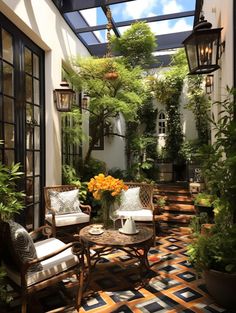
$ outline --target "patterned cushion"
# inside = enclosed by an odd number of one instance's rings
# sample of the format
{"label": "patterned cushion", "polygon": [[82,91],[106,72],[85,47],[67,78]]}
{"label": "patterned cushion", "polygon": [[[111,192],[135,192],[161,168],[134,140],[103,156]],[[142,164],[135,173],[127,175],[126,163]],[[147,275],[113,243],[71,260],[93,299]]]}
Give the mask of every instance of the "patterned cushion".
{"label": "patterned cushion", "polygon": [[141,210],[143,209],[142,202],[141,204],[139,193],[140,195],[140,187],[136,187],[134,188],[130,188],[126,191],[122,191],[121,196],[121,201],[120,210],[125,211],[132,211]]}
{"label": "patterned cushion", "polygon": [[56,212],[56,214],[62,214],[74,212],[81,212],[80,205],[78,198],[79,189],[74,189],[76,190],[64,191],[66,192],[49,191],[51,206]]}
{"label": "patterned cushion", "polygon": [[[37,255],[33,240],[32,239],[26,229],[19,224],[13,221],[9,221],[10,228],[11,238],[16,254],[23,263],[34,259],[37,258]],[[34,265],[29,268],[29,272],[33,272],[42,270],[43,268],[41,264],[42,263],[39,263]]]}

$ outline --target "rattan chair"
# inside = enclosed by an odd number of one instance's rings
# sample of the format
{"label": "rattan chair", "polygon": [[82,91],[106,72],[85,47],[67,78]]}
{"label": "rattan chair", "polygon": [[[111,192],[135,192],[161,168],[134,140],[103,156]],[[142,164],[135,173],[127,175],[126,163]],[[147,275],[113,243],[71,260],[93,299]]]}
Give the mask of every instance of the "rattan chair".
{"label": "rattan chair", "polygon": [[71,233],[77,231],[77,232],[83,227],[90,223],[91,212],[91,208],[89,205],[85,205],[80,203],[79,206],[82,212],[75,212],[73,211],[62,214],[57,214],[56,210],[52,207],[51,202],[51,191],[55,191],[60,193],[78,189],[78,187],[74,185],[57,185],[51,186],[44,187],[45,213],[45,223],[51,225],[53,229],[53,235],[56,236],[61,232],[62,234]]}
{"label": "rattan chair", "polygon": [[[1,257],[4,269],[6,270],[8,279],[14,290],[19,293],[21,302],[21,313],[27,313],[27,304],[30,296],[43,289],[59,283],[64,279],[70,277],[77,277],[77,283],[79,287],[75,296],[75,308],[79,309],[82,297],[84,277],[85,277],[84,264],[84,257],[83,248],[79,242],[73,242],[66,244],[58,239],[51,237],[52,233],[52,228],[49,226],[43,226],[29,234],[23,227],[14,231],[9,223],[1,222],[0,228],[1,230],[0,237],[2,242]],[[28,252],[31,245],[35,247],[36,253],[36,257],[32,259],[31,257],[23,261],[21,255],[25,255],[26,251]],[[33,238],[37,238],[39,233],[43,234],[45,239],[33,243],[29,244],[25,238],[25,232],[26,233],[26,239],[28,235]],[[23,239],[16,239],[20,232],[24,234]],[[34,268],[37,264],[40,265],[40,270]],[[22,249],[22,253],[19,249],[19,245]],[[23,249],[22,246],[28,247]]]}
{"label": "rattan chair", "polygon": [[154,189],[153,185],[147,183],[129,182],[125,182],[129,189],[132,188],[140,188],[139,193],[139,197],[141,202],[142,208],[140,209],[135,210],[135,208],[132,208],[132,210],[118,210],[118,214],[120,218],[127,218],[131,216],[136,223],[146,224],[151,226],[153,229],[154,244],[155,242],[155,238],[156,234],[155,227],[154,212],[153,197],[153,193]]}

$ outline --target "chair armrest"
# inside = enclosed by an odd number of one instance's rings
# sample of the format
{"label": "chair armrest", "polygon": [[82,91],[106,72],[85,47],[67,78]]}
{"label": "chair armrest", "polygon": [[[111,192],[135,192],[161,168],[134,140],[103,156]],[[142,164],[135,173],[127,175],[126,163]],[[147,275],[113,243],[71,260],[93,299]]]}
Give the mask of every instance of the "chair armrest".
{"label": "chair armrest", "polygon": [[87,215],[91,215],[91,206],[89,205],[80,204],[80,207],[83,212],[89,214]]}
{"label": "chair armrest", "polygon": [[46,226],[42,226],[29,233],[29,234],[33,240],[41,233],[44,236],[48,238],[52,236],[53,232],[52,227],[48,225],[44,225]]}
{"label": "chair armrest", "polygon": [[[25,262],[23,265],[23,272],[26,273],[29,267],[30,267],[35,264],[39,263],[43,261],[51,258],[66,250],[70,248],[72,248],[72,253],[77,255],[78,258],[79,253],[83,254],[83,248],[80,242],[76,241],[67,244],[59,249],[40,258],[36,258],[30,261]],[[80,250],[79,248],[80,246]]]}

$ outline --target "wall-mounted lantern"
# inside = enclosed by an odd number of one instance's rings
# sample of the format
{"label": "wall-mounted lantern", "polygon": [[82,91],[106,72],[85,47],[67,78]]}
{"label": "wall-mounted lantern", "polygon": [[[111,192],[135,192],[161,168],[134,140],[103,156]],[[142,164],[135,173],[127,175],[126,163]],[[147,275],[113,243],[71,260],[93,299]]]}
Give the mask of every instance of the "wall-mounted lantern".
{"label": "wall-mounted lantern", "polygon": [[194,28],[192,33],[183,42],[185,49],[187,57],[189,68],[189,74],[207,74],[219,69],[218,61],[221,55],[220,48],[224,45],[224,41],[221,45],[220,40],[220,36],[222,28],[211,28],[213,25],[206,20],[204,20],[204,16],[201,16],[200,21]]}
{"label": "wall-mounted lantern", "polygon": [[84,94],[81,100],[81,108],[83,109],[87,109],[89,104],[89,96],[86,94]]}
{"label": "wall-mounted lantern", "polygon": [[67,82],[63,82],[60,84],[61,88],[55,89],[54,92],[54,101],[56,105],[57,110],[61,112],[70,112],[74,99],[75,91],[74,93],[73,89],[69,88],[69,84]]}
{"label": "wall-mounted lantern", "polygon": [[213,75],[207,75],[205,78],[205,88],[206,94],[211,94],[213,90]]}

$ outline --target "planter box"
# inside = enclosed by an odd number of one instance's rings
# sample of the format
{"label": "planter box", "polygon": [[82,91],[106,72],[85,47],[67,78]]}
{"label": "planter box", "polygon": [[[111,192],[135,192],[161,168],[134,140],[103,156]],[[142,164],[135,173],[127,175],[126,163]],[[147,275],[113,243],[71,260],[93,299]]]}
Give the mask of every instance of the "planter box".
{"label": "planter box", "polygon": [[230,309],[235,309],[236,307],[236,273],[230,274],[214,270],[209,270],[204,272],[204,273],[206,284],[207,289],[217,303],[225,308]]}

